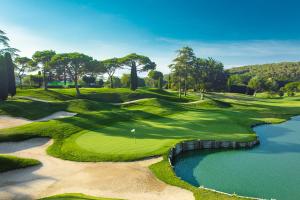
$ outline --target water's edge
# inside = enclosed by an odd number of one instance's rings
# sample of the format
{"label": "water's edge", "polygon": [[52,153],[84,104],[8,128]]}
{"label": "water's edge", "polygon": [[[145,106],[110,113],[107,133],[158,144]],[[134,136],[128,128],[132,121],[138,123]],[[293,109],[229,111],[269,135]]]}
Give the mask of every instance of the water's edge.
{"label": "water's edge", "polygon": [[[174,147],[170,149],[168,155],[168,159],[169,163],[172,168],[174,173],[176,174],[174,170],[174,165],[176,157],[181,154],[188,151],[200,150],[209,149],[249,149],[254,147],[260,144],[260,141],[258,136],[256,134],[256,140],[247,142],[227,141],[205,140],[193,140],[183,141],[179,143],[177,143]],[[225,192],[219,191],[209,188],[203,187],[205,186],[200,186],[201,189],[203,189],[222,194],[225,194],[230,196],[234,196],[251,199],[259,199],[261,198],[250,197],[233,194],[230,194]],[[257,126],[268,124],[269,123],[259,123],[251,126],[251,128],[253,128]],[[290,118],[285,121],[292,119]]]}

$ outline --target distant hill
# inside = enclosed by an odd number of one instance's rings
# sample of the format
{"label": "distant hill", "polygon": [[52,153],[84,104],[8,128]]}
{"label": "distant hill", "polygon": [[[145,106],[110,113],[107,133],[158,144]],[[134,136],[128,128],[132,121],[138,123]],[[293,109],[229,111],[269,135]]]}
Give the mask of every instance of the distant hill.
{"label": "distant hill", "polygon": [[300,62],[280,62],[282,63],[263,64],[255,65],[251,65],[239,67],[237,67],[226,70],[229,75],[246,75],[251,77],[256,76],[261,76],[267,78],[272,78],[278,81],[288,82],[295,81],[300,81]]}

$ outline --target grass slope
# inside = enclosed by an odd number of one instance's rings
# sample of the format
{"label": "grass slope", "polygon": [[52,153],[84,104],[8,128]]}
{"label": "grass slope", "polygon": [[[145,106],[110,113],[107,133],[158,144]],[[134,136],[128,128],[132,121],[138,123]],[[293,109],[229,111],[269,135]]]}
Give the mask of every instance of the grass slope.
{"label": "grass slope", "polygon": [[78,193],[65,193],[67,194],[62,194],[49,197],[42,198],[39,200],[121,200],[119,199],[105,198],[99,197],[95,197],[82,194]]}
{"label": "grass slope", "polygon": [[[158,98],[168,100],[170,101],[185,102],[197,99],[192,94],[185,98],[179,99],[176,92],[170,92],[163,90],[152,88],[140,88],[135,91],[131,91],[130,89],[126,88],[81,88],[80,90],[81,94],[80,99],[87,99],[100,102],[114,103],[118,103],[140,99],[145,98]],[[22,97],[26,96],[50,101],[64,101],[68,100],[77,99],[75,89],[53,89],[46,91],[42,89],[28,89],[26,90],[18,90],[17,95]]]}
{"label": "grass slope", "polygon": [[[247,141],[253,140],[256,136],[252,130],[251,125],[264,122],[273,123],[278,123],[300,113],[300,96],[277,99],[256,98],[239,94],[213,93],[206,95],[206,100],[193,103],[179,103],[166,98],[149,98],[123,105],[114,105],[103,102],[91,100],[93,98],[83,99],[72,98],[68,100],[49,103],[49,108],[44,111],[39,107],[35,106],[37,102],[26,100],[30,110],[25,106],[23,100],[18,99],[5,102],[0,106],[0,112],[18,116],[27,113],[32,117],[60,109],[78,113],[75,117],[53,120],[46,122],[37,122],[19,127],[0,130],[0,141],[19,140],[40,136],[52,137],[56,140],[53,145],[49,147],[48,153],[54,156],[75,161],[128,161],[156,155],[165,155],[170,147],[182,140],[195,139],[224,140]],[[235,198],[196,188],[176,178],[166,160],[165,160],[150,167],[160,179],[170,184],[179,186],[193,191],[196,199],[226,199]],[[10,103],[21,111],[16,113],[13,109],[7,109]],[[137,129],[135,135],[129,131],[133,128]],[[104,94],[101,88],[99,94],[94,94],[100,96]],[[172,93],[160,91],[172,97]],[[63,89],[60,94],[64,93]]]}
{"label": "grass slope", "polygon": [[31,166],[39,165],[41,163],[38,161],[33,159],[21,158],[13,156],[7,155],[1,155],[0,153],[0,172],[3,172],[16,169],[23,168]]}

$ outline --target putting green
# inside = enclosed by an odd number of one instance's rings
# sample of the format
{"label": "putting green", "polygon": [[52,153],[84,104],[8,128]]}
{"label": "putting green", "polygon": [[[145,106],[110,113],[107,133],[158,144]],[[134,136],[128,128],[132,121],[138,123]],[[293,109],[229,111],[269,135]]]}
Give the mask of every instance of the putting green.
{"label": "putting green", "polygon": [[[114,123],[114,124],[98,130],[90,131],[83,131],[68,138],[64,143],[63,149],[76,148],[78,151],[78,147],[82,150],[103,155],[104,157],[108,156],[112,159],[114,157],[129,157],[132,159],[138,159],[147,156],[151,156],[160,154],[164,152],[169,148],[180,140],[196,138],[205,139],[232,139],[236,140],[248,138],[253,140],[254,134],[249,133],[248,129],[240,125],[220,112],[214,112],[206,113],[189,111],[187,112],[170,115],[156,119],[152,119]],[[136,130],[135,134],[131,133],[131,128]],[[234,116],[234,112],[230,114]]]}

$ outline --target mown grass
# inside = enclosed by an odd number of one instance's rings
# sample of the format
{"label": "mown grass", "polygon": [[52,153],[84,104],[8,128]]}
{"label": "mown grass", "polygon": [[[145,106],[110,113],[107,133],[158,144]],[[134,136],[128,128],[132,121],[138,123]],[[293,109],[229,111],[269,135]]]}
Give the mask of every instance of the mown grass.
{"label": "mown grass", "polygon": [[23,168],[31,166],[39,165],[41,163],[37,160],[24,158],[14,157],[16,156],[4,155],[0,154],[0,172],[5,172],[11,170]]}
{"label": "mown grass", "polygon": [[56,195],[52,196],[39,199],[42,200],[122,200],[120,199],[105,198],[101,197],[95,197],[78,193],[67,193],[65,194]]}
{"label": "mown grass", "polygon": [[[113,95],[109,97],[99,97],[119,89],[92,89],[93,93],[98,90],[100,94],[95,94],[85,99],[76,99],[64,90],[54,90],[62,95],[69,95],[70,99],[61,99],[54,103],[49,103],[49,107],[45,111],[41,110],[36,101],[25,100],[29,106],[24,106],[24,100],[17,99],[6,102],[0,107],[0,112],[17,116],[28,114],[32,119],[38,115],[46,115],[59,109],[78,113],[75,117],[53,120],[46,122],[37,122],[19,127],[0,130],[0,141],[12,141],[41,136],[50,137],[55,140],[54,144],[48,148],[48,154],[65,159],[80,161],[125,161],[134,160],[156,155],[165,155],[170,147],[180,141],[194,139],[248,141],[253,140],[257,137],[250,126],[259,123],[278,123],[300,113],[300,97],[287,97],[279,99],[256,98],[246,95],[222,93],[215,93],[207,94],[205,100],[200,101],[195,94],[191,99],[199,100],[195,103],[185,103],[179,102],[175,94],[163,91],[159,91],[158,98],[149,98],[123,105],[114,105],[107,103],[108,99],[112,99]],[[178,179],[166,160],[150,167],[156,175],[165,182],[191,190],[197,199],[221,199],[235,198],[196,188]],[[11,102],[21,111],[6,109]],[[112,102],[121,102],[130,99],[127,93],[124,97]],[[131,133],[130,129],[136,129],[135,135]],[[41,92],[32,90],[30,94]],[[168,98],[159,97],[167,94]],[[47,104],[40,101],[40,106]],[[172,101],[172,95],[176,100]],[[122,94],[126,93],[125,88]]]}
{"label": "mown grass", "polygon": [[[182,102],[186,102],[194,100],[198,98],[193,95],[189,95],[188,97],[178,98],[177,93],[167,91],[153,88],[140,88],[135,91],[131,91],[130,89],[126,88],[80,88],[81,95],[79,98],[83,99],[87,99],[100,102],[115,103],[119,103],[134,100],[145,98],[158,98],[167,100],[171,101]],[[79,99],[77,98],[75,89],[53,89],[46,91],[42,89],[29,89],[25,90],[18,90],[17,93],[18,96],[24,96],[36,98],[51,101],[63,101],[75,99]]]}

